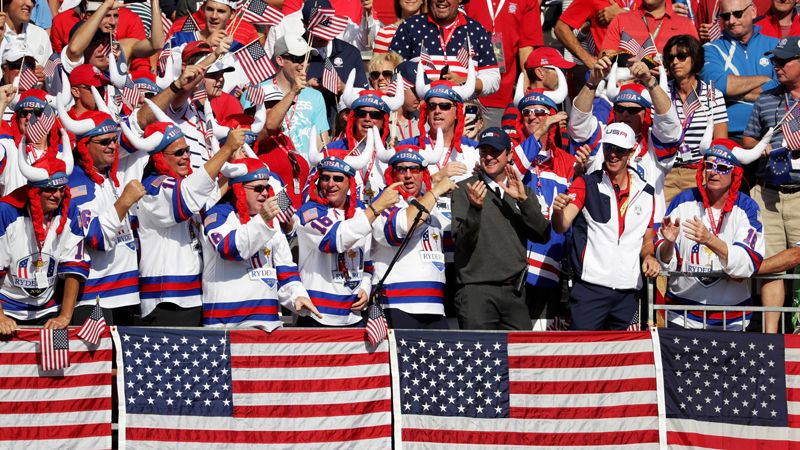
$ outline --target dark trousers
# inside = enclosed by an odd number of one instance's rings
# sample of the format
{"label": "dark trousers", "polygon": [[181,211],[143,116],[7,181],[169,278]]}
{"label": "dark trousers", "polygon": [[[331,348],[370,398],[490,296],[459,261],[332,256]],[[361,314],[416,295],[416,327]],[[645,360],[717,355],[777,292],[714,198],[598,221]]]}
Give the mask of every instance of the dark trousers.
{"label": "dark trousers", "polygon": [[636,311],[636,298],[639,290],[617,290],[577,280],[573,287],[570,298],[571,317],[572,321],[571,330],[626,330],[632,321]]}
{"label": "dark trousers", "polygon": [[395,308],[384,308],[384,313],[386,317],[389,327],[395,329],[449,329],[449,325],[445,316],[433,314],[411,314]]}
{"label": "dark trousers", "polygon": [[525,298],[525,289],[515,293],[513,285],[469,284],[460,287],[456,295],[455,302],[460,329],[485,330],[523,330],[530,331],[532,326]]}
{"label": "dark trousers", "polygon": [[143,326],[149,326],[197,327],[202,326],[202,307],[183,308],[175,304],[163,302],[156,306],[154,310],[147,316],[142,318]]}
{"label": "dark trousers", "polygon": [[[137,319],[140,309],[140,305],[131,305],[117,308],[102,308],[103,314],[106,324],[110,326],[114,325],[121,326],[133,326],[138,325]],[[71,325],[76,326],[81,326],[90,316],[95,305],[90,305],[82,305],[74,309]]]}

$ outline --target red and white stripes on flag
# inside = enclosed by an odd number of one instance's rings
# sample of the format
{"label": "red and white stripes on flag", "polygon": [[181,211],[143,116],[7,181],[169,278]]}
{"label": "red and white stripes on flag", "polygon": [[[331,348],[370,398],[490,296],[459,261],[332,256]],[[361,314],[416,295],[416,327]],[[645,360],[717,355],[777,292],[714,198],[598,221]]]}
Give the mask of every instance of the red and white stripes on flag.
{"label": "red and white stripes on flag", "polygon": [[204,104],[207,98],[207,92],[205,88],[205,83],[200,83],[195,89],[192,95],[192,101],[197,103]]}
{"label": "red and white stripes on flag", "polygon": [[257,85],[253,85],[248,87],[246,91],[246,99],[249,103],[253,105],[257,105],[263,103],[265,97],[265,93],[262,87]]}
{"label": "red and white stripes on flag", "polygon": [[63,369],[70,366],[69,357],[69,338],[67,329],[43,329],[40,330],[40,344],[41,366],[43,371],[51,371]]}
{"label": "red and white stripes on flag", "polygon": [[683,114],[684,118],[682,122],[683,128],[686,128],[686,125],[696,111],[701,107],[701,103],[695,90],[692,90],[688,95],[685,102],[683,104]]}
{"label": "red and white stripes on flag", "polygon": [[94,306],[91,314],[82,325],[77,334],[78,337],[86,341],[96,345],[100,342],[101,337],[105,334],[106,328],[106,322],[102,310],[98,302]]}
{"label": "red and white stripes on flag", "polygon": [[247,77],[252,84],[257,85],[271,77],[276,71],[262,44],[257,40],[233,53]]}
{"label": "red and white stripes on flag", "polygon": [[339,86],[340,79],[333,65],[329,59],[325,58],[323,74],[322,79],[322,84],[324,88],[335,95],[337,95]]}
{"label": "red and white stripes on flag", "polygon": [[251,0],[242,13],[242,19],[253,24],[261,24],[271,26],[276,26],[280,24],[284,17],[284,14],[279,10],[267,4],[266,0]]}
{"label": "red and white stripes on flag", "polygon": [[376,346],[387,338],[388,334],[388,324],[381,305],[375,301],[370,304],[368,308],[368,318],[365,329],[366,340],[373,346]]}
{"label": "red and white stripes on flag", "polygon": [[[359,329],[291,330],[278,329],[268,334],[257,330],[181,330],[119,327],[114,335],[117,351],[120,397],[120,447],[139,448],[231,449],[342,448],[391,449],[391,396],[388,345],[384,341],[376,348],[369,348],[364,341],[364,331]],[[146,372],[136,366],[136,359],[152,371]],[[174,380],[175,375],[182,376],[179,383]],[[166,368],[173,376],[164,376]]]}
{"label": "red and white stripes on flag", "polygon": [[457,60],[461,66],[468,68],[470,59],[470,53],[465,44],[458,51],[456,57]]}
{"label": "red and white stripes on flag", "polygon": [[126,75],[126,79],[125,84],[121,90],[120,95],[122,99],[126,106],[132,110],[138,106],[141,95],[140,91],[136,86],[131,79],[129,75]]}
{"label": "red and white stripes on flag", "polygon": [[172,27],[173,23],[173,21],[169,19],[163,11],[161,13],[161,20],[165,35],[168,34]]}
{"label": "red and white stripes on flag", "polygon": [[348,20],[343,17],[336,16],[334,9],[318,7],[313,11],[309,20],[308,31],[314,36],[326,40],[332,40],[347,28]]}
{"label": "red and white stripes on flag", "polygon": [[712,14],[712,19],[711,26],[708,32],[709,36],[709,40],[712,41],[722,38],[722,32],[721,28],[719,24],[719,0],[717,0],[715,3]]}
{"label": "red and white stripes on flag", "polygon": [[[30,89],[31,89],[39,83],[39,80],[36,75],[33,66],[35,62],[31,63],[23,63],[22,68],[19,74],[18,92],[22,93]],[[33,59],[31,58],[24,58],[27,59]]]}
{"label": "red and white stripes on flag", "polygon": [[111,395],[111,337],[104,337],[98,345],[91,345],[76,338],[77,330],[70,330],[69,350],[72,358],[72,365],[54,376],[41,373],[38,361],[40,331],[32,329],[17,330],[12,338],[0,340],[0,364],[3,368],[0,381],[0,425],[5,432],[0,435],[0,448],[58,448],[87,449],[112,448]]}
{"label": "red and white stripes on flag", "polygon": [[38,116],[34,114],[30,116],[29,122],[26,130],[26,134],[29,143],[39,143],[48,134],[55,123],[55,113],[49,105],[44,110],[41,115]]}
{"label": "red and white stripes on flag", "polygon": [[789,150],[793,151],[800,150],[800,114],[796,107],[788,112],[781,126],[781,130]]}
{"label": "red and white stripes on flag", "polygon": [[427,67],[434,67],[434,63],[431,57],[427,52],[423,44],[420,49],[420,53],[419,58],[423,65],[426,66],[426,70],[427,72]]}
{"label": "red and white stripes on flag", "polygon": [[279,212],[276,217],[280,223],[289,223],[296,211],[291,202],[291,200],[286,191],[286,186],[276,194],[278,200],[278,204]]}

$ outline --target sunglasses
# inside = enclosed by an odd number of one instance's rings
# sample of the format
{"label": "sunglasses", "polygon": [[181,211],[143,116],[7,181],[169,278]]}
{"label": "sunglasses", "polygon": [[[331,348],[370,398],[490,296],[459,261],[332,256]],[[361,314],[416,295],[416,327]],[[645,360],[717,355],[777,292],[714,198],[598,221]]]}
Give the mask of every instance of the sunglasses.
{"label": "sunglasses", "polygon": [[257,194],[261,194],[268,190],[269,189],[269,185],[257,185],[255,186],[242,186],[246,189],[254,191]]}
{"label": "sunglasses", "polygon": [[384,113],[381,111],[369,111],[361,109],[357,109],[353,112],[356,118],[364,118],[368,116],[368,114],[371,119],[376,120],[384,118]]}
{"label": "sunglasses", "polygon": [[626,113],[630,115],[634,115],[639,113],[645,109],[639,106],[627,106],[629,107],[618,105],[614,105],[614,111],[618,114]]}
{"label": "sunglasses", "polygon": [[619,155],[624,155],[630,153],[632,150],[615,145],[611,144],[603,144],[603,148],[604,152],[611,153],[615,153]]}
{"label": "sunglasses", "polygon": [[741,19],[742,18],[745,11],[753,5],[751,4],[744,8],[745,9],[729,12],[719,13],[718,17],[725,21],[729,21],[731,19],[731,15],[737,19]]}
{"label": "sunglasses", "polygon": [[704,169],[707,170],[716,172],[722,175],[728,174],[733,170],[734,166],[730,164],[720,162],[704,161]]}
{"label": "sunglasses", "polygon": [[541,117],[547,116],[549,115],[549,111],[545,109],[524,109],[522,112],[523,117],[528,117],[532,116]]}
{"label": "sunglasses", "polygon": [[295,64],[300,64],[304,62],[305,62],[305,55],[303,55],[299,56],[287,53],[288,54],[281,55],[282,58],[291,62]]}
{"label": "sunglasses", "polygon": [[56,192],[62,193],[65,192],[67,185],[62,185],[64,186],[51,187],[47,187],[41,188],[41,191],[46,194],[52,194]]}
{"label": "sunglasses", "polygon": [[773,57],[772,60],[773,66],[776,68],[782,68],[786,65],[793,61],[798,59],[798,57],[789,58],[785,59],[781,58],[777,58]]}
{"label": "sunglasses", "polygon": [[666,55],[667,62],[668,61],[674,61],[672,60],[684,61],[690,56],[689,53],[685,52],[679,52],[675,54],[670,54]]}
{"label": "sunglasses", "polygon": [[111,137],[113,138],[107,138],[100,140],[92,140],[91,142],[99,145],[103,147],[105,147],[113,143],[117,143],[119,138],[115,137]]}
{"label": "sunglasses", "polygon": [[342,175],[321,175],[319,179],[323,182],[328,182],[332,180],[337,183],[340,183],[345,181],[345,177]]}
{"label": "sunglasses", "polygon": [[19,116],[23,118],[28,116],[33,113],[34,114],[38,117],[43,113],[43,109],[41,108],[22,108],[18,113]]}
{"label": "sunglasses", "polygon": [[437,108],[441,110],[442,111],[448,111],[453,108],[454,104],[449,102],[442,103],[432,102],[427,103],[429,111],[433,111],[437,109]]}
{"label": "sunglasses", "polygon": [[163,152],[167,155],[169,155],[174,156],[179,158],[185,155],[189,152],[189,148],[187,145],[186,147],[180,148],[175,151],[171,153]]}
{"label": "sunglasses", "polygon": [[382,76],[386,79],[391,80],[394,76],[394,71],[389,70],[386,70],[382,71],[371,71],[369,74],[371,80],[376,80],[380,77]]}
{"label": "sunglasses", "polygon": [[397,166],[393,168],[394,171],[400,174],[402,174],[408,172],[412,174],[417,174],[421,173],[423,169],[421,166],[416,165],[414,166]]}

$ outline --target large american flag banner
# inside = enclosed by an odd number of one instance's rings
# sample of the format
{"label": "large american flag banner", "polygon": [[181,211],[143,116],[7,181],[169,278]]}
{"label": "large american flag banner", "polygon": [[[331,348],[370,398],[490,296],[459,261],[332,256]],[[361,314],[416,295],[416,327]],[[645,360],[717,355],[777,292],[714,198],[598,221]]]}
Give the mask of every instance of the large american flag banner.
{"label": "large american flag banner", "polygon": [[119,328],[114,337],[117,348],[118,383],[120,391],[120,447],[190,449],[285,448],[391,448],[391,401],[388,346],[385,342],[375,349],[365,344],[363,329],[319,330],[278,330],[268,334],[258,330],[175,330],[148,328]]}
{"label": "large american flag banner", "polygon": [[754,333],[699,332],[661,329],[658,333],[660,344],[660,360],[662,365],[667,427],[667,445],[685,447],[746,449],[750,448],[795,449],[800,448],[800,335],[769,335]]}
{"label": "large american flag banner", "polygon": [[394,330],[393,335],[393,377],[395,432],[395,448],[434,449],[471,448],[576,448],[594,446],[638,449],[657,448],[659,444],[658,414],[653,346],[650,332],[495,333]]}
{"label": "large american flag banner", "polygon": [[234,55],[251,83],[257,85],[268,79],[276,72],[275,68],[261,43],[257,40],[236,51]]}
{"label": "large american flag banner", "polygon": [[0,424],[0,448],[55,448],[87,449],[112,448],[111,403],[111,339],[106,334],[97,346],[87,343],[76,337],[77,329],[69,329],[69,348],[72,365],[60,372],[42,372],[39,366],[39,345],[40,331],[36,329],[16,330],[13,338],[5,337],[0,339]]}
{"label": "large american flag banner", "polygon": [[797,107],[788,112],[781,126],[781,130],[789,150],[800,150],[800,113],[797,112]]}

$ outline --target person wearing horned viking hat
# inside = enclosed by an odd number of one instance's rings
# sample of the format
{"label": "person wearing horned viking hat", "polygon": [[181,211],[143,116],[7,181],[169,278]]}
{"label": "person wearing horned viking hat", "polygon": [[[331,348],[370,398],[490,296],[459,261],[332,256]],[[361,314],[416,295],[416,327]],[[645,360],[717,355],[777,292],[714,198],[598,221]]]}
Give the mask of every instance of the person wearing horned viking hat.
{"label": "person wearing horned viking hat", "polygon": [[[19,169],[29,182],[0,199],[0,270],[3,277],[0,293],[0,334],[10,334],[20,325],[42,325],[46,328],[58,329],[65,328],[70,324],[81,282],[88,276],[90,260],[83,247],[84,238],[77,209],[70,202],[70,192],[67,181],[74,168],[71,151],[50,152],[30,166],[25,155],[25,138],[19,144]],[[64,278],[63,292],[56,292],[57,278]]]}
{"label": "person wearing horned viking hat", "polygon": [[106,316],[106,322],[115,325],[132,325],[134,315],[138,314],[139,304],[137,246],[128,212],[145,192],[139,180],[131,180],[123,189],[117,179],[119,126],[115,118],[105,112],[88,110],[76,120],[71,117],[59,105],[58,109],[64,127],[75,136],[76,144],[74,150],[76,166],[69,180],[73,203],[80,213],[84,232],[86,249],[93,263],[75,310],[75,321],[89,317],[98,298]]}
{"label": "person wearing horned viking hat", "polygon": [[[749,284],[743,281],[759,270],[765,249],[760,211],[757,202],[738,190],[744,174],[742,166],[753,162],[760,157],[766,142],[758,149],[744,150],[728,139],[715,139],[706,151],[696,173],[697,187],[685,190],[672,199],[659,231],[656,246],[656,256],[664,269],[672,271],[705,272],[724,272],[729,278],[671,277],[665,297],[668,304],[745,306],[754,304]],[[735,331],[746,328],[750,314],[738,312],[704,314],[690,309],[687,314],[669,312],[666,320],[686,328],[715,328]]]}
{"label": "person wearing horned viking hat", "polygon": [[[592,106],[598,84],[607,76],[605,92],[614,107],[607,123],[624,123],[632,129],[635,135],[636,144],[628,162],[647,183],[655,188],[656,206],[654,220],[659,224],[665,209],[663,190],[665,174],[670,171],[675,160],[681,137],[680,120],[667,91],[666,73],[661,65],[661,78],[654,77],[645,63],[641,61],[632,62],[629,68],[620,68],[607,57],[599,59],[592,71],[588,81],[575,99],[568,123],[568,131],[575,146],[588,145],[592,148],[587,174],[602,169],[603,157],[600,142],[603,128],[592,114]],[[629,83],[618,86],[619,79],[631,79]]]}
{"label": "person wearing horned viking hat", "polygon": [[377,157],[390,167],[385,170],[386,184],[399,183],[400,201],[373,223],[373,243],[372,252],[376,279],[382,279],[398,247],[408,233],[419,210],[414,204],[410,204],[407,200],[414,198],[431,213],[421,215],[421,221],[411,237],[408,245],[386,280],[383,291],[379,297],[384,309],[388,324],[393,328],[426,329],[449,329],[445,316],[444,305],[445,279],[445,261],[442,249],[442,225],[445,220],[441,212],[436,206],[438,198],[455,190],[457,185],[447,177],[441,177],[436,184],[432,184],[428,168],[429,164],[440,159],[444,148],[442,132],[438,130],[436,144],[432,151],[406,144],[387,151],[382,145],[377,145]]}
{"label": "person wearing horned viking hat", "polygon": [[232,165],[243,167],[243,174],[229,180],[230,189],[222,199],[205,214],[204,222],[203,325],[209,327],[254,327],[270,331],[281,326],[280,309],[281,305],[300,315],[310,312],[321,318],[302,283],[285,235],[281,232],[276,217],[279,211],[277,198],[270,183],[270,168],[259,159],[243,158],[232,161]]}
{"label": "person wearing horned viking hat", "polygon": [[365,308],[371,289],[373,267],[370,257],[372,225],[381,214],[396,203],[400,197],[397,188],[400,183],[391,184],[367,206],[359,201],[356,190],[356,173],[367,165],[373,158],[375,132],[367,132],[365,149],[358,155],[349,155],[346,149],[324,149],[319,153],[312,139],[309,151],[310,163],[316,170],[309,183],[309,200],[296,212],[299,249],[299,265],[300,276],[312,302],[323,317],[299,317],[296,323],[300,326],[353,326],[362,322],[361,312]]}
{"label": "person wearing horned viking hat", "polygon": [[[212,196],[220,193],[216,179],[226,161],[245,143],[245,130],[239,129],[231,131],[225,144],[199,170],[193,171],[190,165],[189,146],[181,128],[173,122],[152,122],[145,128],[143,136],[134,131],[127,122],[122,124],[122,130],[128,142],[139,151],[149,154],[149,160],[145,168],[142,182],[146,192],[138,204],[139,233],[141,246],[140,275],[139,287],[143,320],[150,325],[167,326],[199,326],[202,318],[201,301],[201,275],[203,266],[200,251],[199,211],[210,206]],[[162,113],[154,103],[148,101],[148,107],[162,118]],[[225,173],[227,177],[236,173]]]}
{"label": "person wearing horned viking hat", "polygon": [[[377,127],[379,134],[373,138],[379,139],[385,146],[389,136],[390,126],[390,114],[402,107],[404,100],[404,92],[402,86],[402,80],[398,79],[394,82],[395,94],[391,96],[377,90],[354,88],[353,84],[356,76],[355,70],[350,71],[342,96],[342,101],[346,107],[351,109],[345,127],[345,138],[327,144],[329,149],[342,149],[357,153],[359,144],[365,141],[367,135],[373,127]],[[364,169],[358,171],[356,175],[356,188],[359,199],[365,202],[370,202],[385,186],[383,178],[384,168],[373,152],[373,156]]]}

